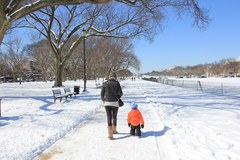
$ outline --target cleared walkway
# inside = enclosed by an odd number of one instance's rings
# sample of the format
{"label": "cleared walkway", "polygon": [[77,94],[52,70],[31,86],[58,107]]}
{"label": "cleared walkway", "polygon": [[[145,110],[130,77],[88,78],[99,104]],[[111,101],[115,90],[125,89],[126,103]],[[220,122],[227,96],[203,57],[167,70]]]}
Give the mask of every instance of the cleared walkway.
{"label": "cleared walkway", "polygon": [[[125,87],[137,87],[141,88],[138,93],[125,93],[125,95],[131,95],[123,98],[125,102],[125,106],[119,109],[118,120],[118,132],[120,133],[114,135],[114,140],[111,141],[107,139],[107,131],[106,114],[104,108],[100,108],[97,112],[83,123],[74,129],[73,131],[57,142],[43,153],[34,159],[38,160],[41,159],[61,160],[65,159],[74,160],[122,160],[169,160],[173,160],[177,159],[173,146],[166,133],[170,130],[168,127],[163,125],[153,107],[145,95],[144,90],[141,86],[133,86],[135,85],[128,86],[127,83]],[[130,109],[128,103],[132,101],[136,101],[144,117],[145,123],[145,127],[142,131],[142,138],[132,137],[129,134],[129,128],[127,125],[127,115]]]}

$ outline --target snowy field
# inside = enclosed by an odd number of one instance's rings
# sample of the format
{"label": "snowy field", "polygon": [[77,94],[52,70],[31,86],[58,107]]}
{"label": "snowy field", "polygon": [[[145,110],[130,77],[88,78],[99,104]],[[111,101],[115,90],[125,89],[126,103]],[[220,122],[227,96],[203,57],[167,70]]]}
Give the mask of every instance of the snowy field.
{"label": "snowy field", "polygon": [[[53,103],[52,90],[53,83],[36,82],[16,83],[4,83],[0,84],[0,98],[2,98],[0,124],[0,160],[29,160],[31,159],[82,160],[154,160],[158,159],[163,160],[240,160],[240,99],[213,95],[179,87],[165,85],[157,83],[145,81],[138,79],[136,81],[126,80],[121,82],[124,95],[122,98],[126,105],[119,109],[118,122],[118,130],[119,134],[114,135],[115,139],[111,141],[107,139],[107,127],[105,111],[100,100],[100,89],[95,89],[95,82],[87,81],[87,92],[83,93],[65,101]],[[133,101],[137,102],[145,120],[145,127],[142,131],[142,138],[130,137],[127,122],[127,114],[130,109],[129,103]],[[74,85],[84,86],[82,81],[72,82],[68,81],[63,85],[73,88]],[[239,85],[240,79],[234,79],[234,84]],[[220,80],[211,78],[206,80],[215,82]],[[230,79],[227,80],[231,83]]]}

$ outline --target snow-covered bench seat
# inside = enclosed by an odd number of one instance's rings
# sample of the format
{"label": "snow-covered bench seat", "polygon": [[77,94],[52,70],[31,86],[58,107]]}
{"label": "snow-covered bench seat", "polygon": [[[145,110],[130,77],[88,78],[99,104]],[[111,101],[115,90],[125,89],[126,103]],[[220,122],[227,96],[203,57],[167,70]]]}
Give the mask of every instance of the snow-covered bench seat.
{"label": "snow-covered bench seat", "polygon": [[77,93],[76,92],[72,92],[69,87],[64,87],[64,91],[66,95],[68,95],[71,99],[73,94],[74,95],[76,96]]}
{"label": "snow-covered bench seat", "polygon": [[67,97],[70,95],[66,94],[62,94],[61,90],[59,89],[52,89],[54,100],[54,104],[58,98],[59,100],[60,98],[60,103],[63,97],[64,98],[65,97],[67,101]]}

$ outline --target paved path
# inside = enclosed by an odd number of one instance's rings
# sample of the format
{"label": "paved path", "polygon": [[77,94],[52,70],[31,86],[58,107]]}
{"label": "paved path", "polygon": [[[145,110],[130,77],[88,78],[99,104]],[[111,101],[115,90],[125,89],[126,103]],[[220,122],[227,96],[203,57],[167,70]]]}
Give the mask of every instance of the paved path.
{"label": "paved path", "polygon": [[[163,125],[154,108],[148,100],[147,94],[145,94],[144,88],[139,84],[127,86],[127,83],[125,87],[139,87],[139,93],[131,93],[131,89],[126,90],[129,92],[124,92],[125,96],[124,95],[125,106],[119,109],[118,120],[118,134],[114,135],[114,140],[111,141],[107,139],[107,131],[106,114],[104,108],[100,108],[97,112],[83,123],[74,129],[73,131],[57,142],[43,153],[36,158],[36,160],[43,159],[60,160],[64,159],[75,160],[173,160],[177,159],[173,146],[168,137],[165,133],[168,132],[169,128]],[[142,138],[133,137],[129,136],[129,128],[127,125],[127,115],[130,108],[128,103],[134,100],[137,102],[145,120],[145,127],[142,131]]]}

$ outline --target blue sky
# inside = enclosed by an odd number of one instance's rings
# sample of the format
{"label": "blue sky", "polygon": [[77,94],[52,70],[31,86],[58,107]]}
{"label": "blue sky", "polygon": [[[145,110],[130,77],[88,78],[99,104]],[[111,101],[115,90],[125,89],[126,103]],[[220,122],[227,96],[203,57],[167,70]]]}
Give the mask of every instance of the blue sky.
{"label": "blue sky", "polygon": [[151,43],[146,40],[135,40],[135,53],[141,62],[141,68],[140,73],[150,72],[153,70],[158,71],[169,68],[175,65],[180,66],[190,66],[200,64],[216,62],[222,59],[231,58],[236,58],[240,56],[240,12],[239,8],[240,4],[240,0],[209,0],[211,1],[204,0],[200,0],[200,5],[208,9],[211,22],[205,30],[201,31],[197,28],[192,26],[192,21],[189,17],[185,16],[180,19],[173,13],[169,13],[166,20],[164,22],[164,28],[155,38],[154,42]]}

